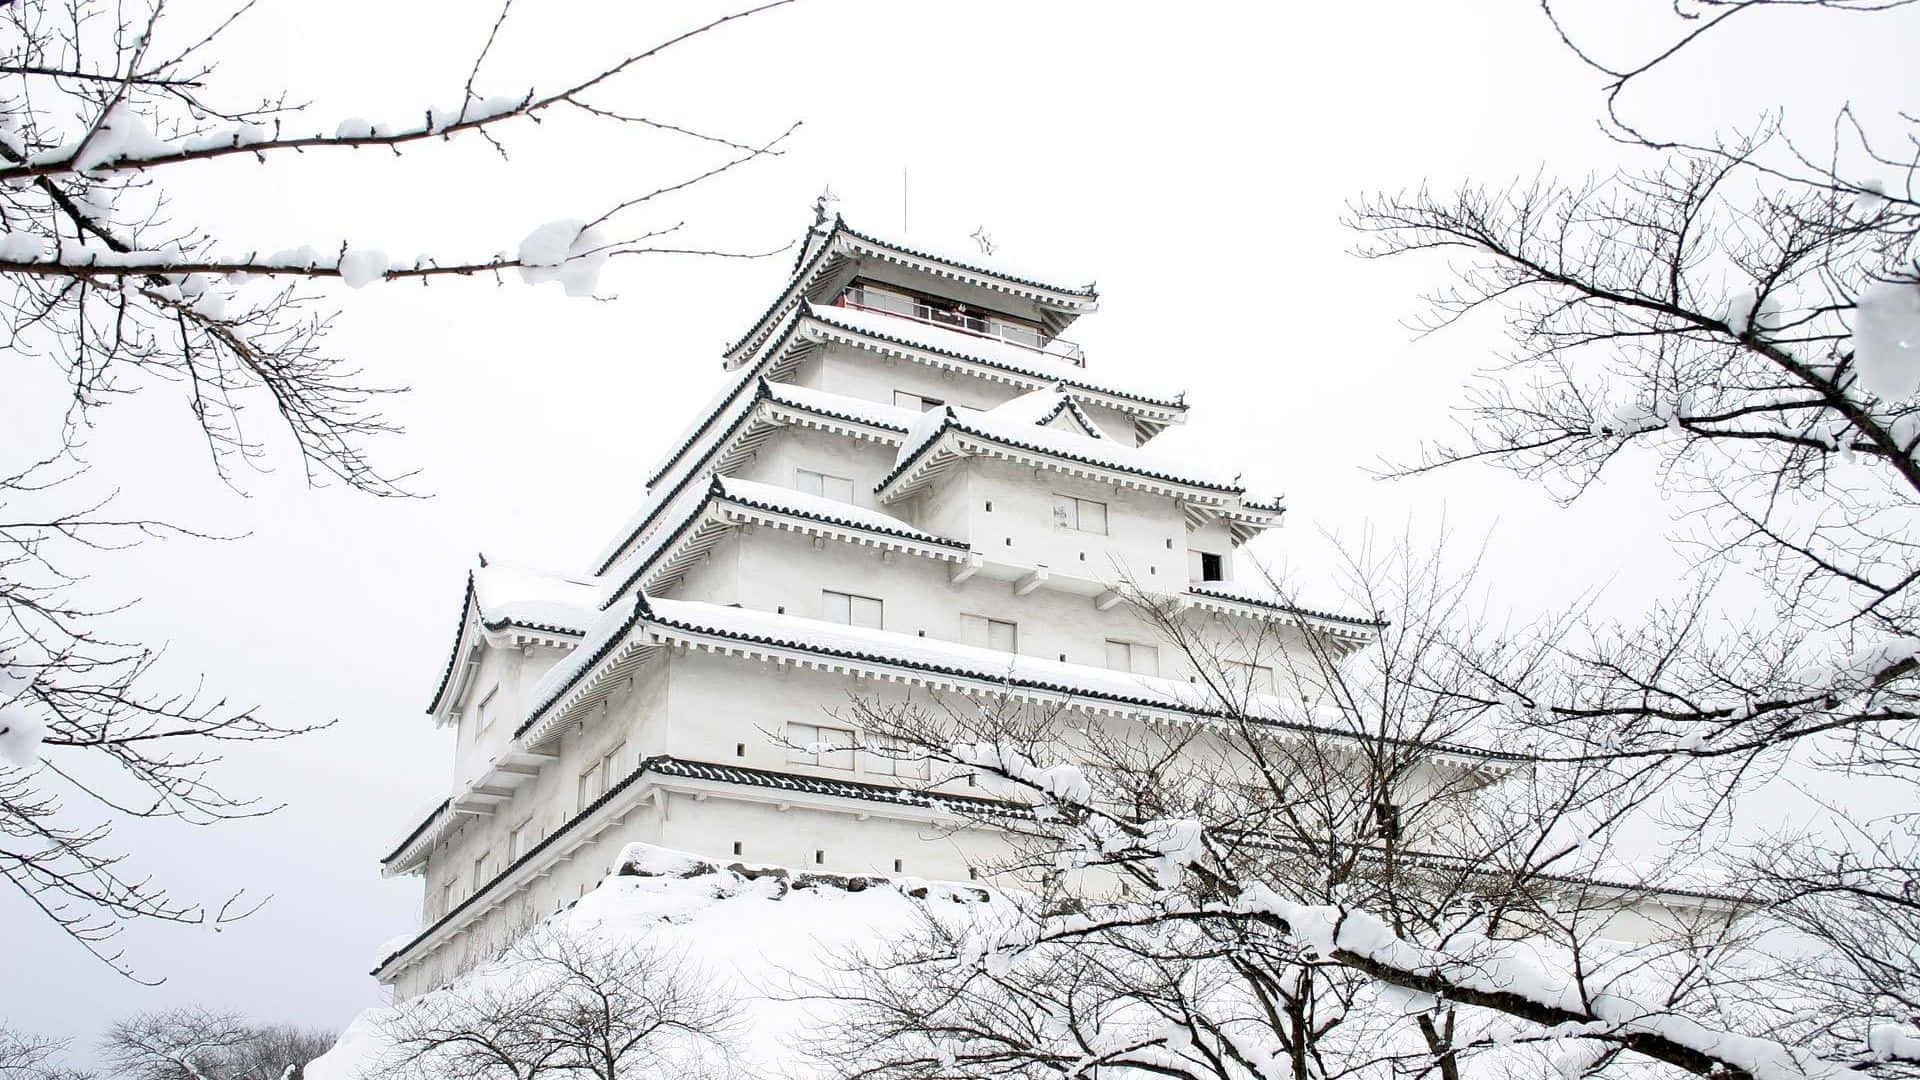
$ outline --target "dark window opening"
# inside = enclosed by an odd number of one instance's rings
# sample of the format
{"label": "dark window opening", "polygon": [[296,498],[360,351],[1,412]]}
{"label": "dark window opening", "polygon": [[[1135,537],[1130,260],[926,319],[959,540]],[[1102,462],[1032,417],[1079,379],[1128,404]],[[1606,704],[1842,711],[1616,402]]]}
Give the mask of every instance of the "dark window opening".
{"label": "dark window opening", "polygon": [[741,841],[734,841],[732,844],[732,854],[739,857],[743,852],[743,846]]}
{"label": "dark window opening", "polygon": [[1402,825],[1399,807],[1388,801],[1378,800],[1374,805],[1378,833],[1384,839],[1390,841],[1396,840],[1401,836]]}
{"label": "dark window opening", "polygon": [[1224,579],[1222,556],[1218,553],[1202,552],[1200,556],[1201,566],[1201,580],[1205,582],[1220,581]]}
{"label": "dark window opening", "polygon": [[814,864],[824,864],[824,851],[820,849],[816,849],[814,853]]}

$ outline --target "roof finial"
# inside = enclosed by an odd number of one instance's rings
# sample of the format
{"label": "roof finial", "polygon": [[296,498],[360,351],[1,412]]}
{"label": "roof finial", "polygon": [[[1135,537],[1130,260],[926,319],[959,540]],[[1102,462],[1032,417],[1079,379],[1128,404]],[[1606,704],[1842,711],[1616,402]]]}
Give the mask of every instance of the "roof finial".
{"label": "roof finial", "polygon": [[488,562],[487,558],[483,552],[478,552],[478,563],[481,568],[485,568],[488,566]]}
{"label": "roof finial", "polygon": [[830,207],[839,201],[838,196],[833,193],[829,184],[823,188],[814,205],[816,217],[814,224],[816,228],[823,228],[831,217]]}
{"label": "roof finial", "polygon": [[996,246],[987,231],[986,225],[981,224],[969,237],[976,241],[983,255],[990,255],[994,254]]}

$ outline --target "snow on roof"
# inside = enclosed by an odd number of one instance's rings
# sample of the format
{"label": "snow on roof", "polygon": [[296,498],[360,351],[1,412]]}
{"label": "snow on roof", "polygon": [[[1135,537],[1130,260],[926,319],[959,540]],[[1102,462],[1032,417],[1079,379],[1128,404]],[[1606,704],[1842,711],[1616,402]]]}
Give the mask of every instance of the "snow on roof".
{"label": "snow on roof", "polygon": [[1053,418],[1071,401],[1056,388],[1034,390],[1020,395],[983,412],[986,416],[1016,424],[1042,424]]}
{"label": "snow on roof", "polygon": [[952,407],[931,411],[916,424],[897,453],[894,470],[878,487],[886,487],[946,429],[953,428],[978,436],[1121,471],[1227,492],[1239,492],[1238,474],[1217,467],[1167,458],[1139,448],[1121,445],[1115,441],[1051,427],[1024,418],[1032,403],[1028,402],[1004,416],[998,409],[986,411]]}
{"label": "snow on roof", "polygon": [[[988,256],[977,250],[929,245],[920,241],[910,243],[856,230],[846,224],[843,218],[836,218],[836,231],[875,246],[887,248],[928,261],[946,264],[974,275],[997,278],[1041,290],[1081,298],[1076,306],[1089,308],[1098,297],[1092,277],[1084,278],[1020,266],[998,251]],[[1069,287],[1053,283],[1064,280],[1085,281],[1083,285]]]}
{"label": "snow on roof", "polygon": [[[613,602],[606,610],[598,612],[588,626],[579,645],[545,672],[534,686],[530,699],[534,704],[527,715],[529,720],[543,711],[578,678],[584,674],[616,644],[646,610],[643,594],[636,592],[630,597]],[[527,725],[524,721],[514,736],[520,735]]]}
{"label": "snow on roof", "polygon": [[1091,282],[1083,287],[1066,287],[980,265],[977,256],[954,257],[857,232],[837,216],[830,228],[811,227],[788,279],[774,299],[742,336],[727,346],[723,355],[738,362],[741,350],[764,340],[775,317],[792,306],[833,252],[848,246],[865,246],[870,252],[893,261],[913,261],[945,267],[953,277],[967,277],[988,288],[1023,294],[1071,318],[1097,307],[1097,294]]}
{"label": "snow on roof", "polygon": [[[761,379],[754,394],[740,399],[731,411],[725,430],[732,430],[762,401],[770,400],[792,407],[892,432],[904,433],[919,414],[915,411],[785,383],[771,382]],[[611,565],[662,513],[685,493],[699,470],[690,467],[671,488],[664,492],[651,493],[602,551],[595,564],[597,573],[617,576]],[[704,460],[726,441],[723,437],[709,444],[700,460]]]}
{"label": "snow on roof", "polygon": [[602,582],[571,579],[524,567],[492,563],[474,570],[473,583],[482,621],[490,626],[507,622],[534,627],[581,632],[592,622],[602,602]]}
{"label": "snow on roof", "polygon": [[[669,955],[686,957],[724,999],[738,1003],[745,1013],[737,1048],[740,1075],[773,1076],[793,1071],[795,1050],[842,1006],[791,994],[793,986],[837,979],[849,957],[919,933],[930,915],[959,930],[970,920],[1003,917],[1002,901],[977,886],[900,877],[844,877],[738,864],[726,867],[674,851],[635,844],[620,852],[618,871],[545,924],[554,930],[595,938],[646,943]],[[379,1068],[387,1044],[381,1024],[396,1011],[417,1007],[431,997],[367,1010],[352,1021],[331,1049],[304,1067],[307,1080],[358,1080]],[[510,964],[495,961],[461,975],[457,985],[470,991],[524,977]]]}
{"label": "snow on roof", "polygon": [[770,398],[781,403],[900,432],[907,432],[921,416],[920,411],[835,393],[790,383],[768,382],[767,387]]}
{"label": "snow on roof", "polygon": [[1086,369],[1059,358],[1002,340],[920,322],[881,312],[810,303],[807,312],[820,322],[941,353],[971,358],[1002,368],[1120,398],[1132,399],[1168,408],[1185,408],[1179,393],[1149,392],[1089,378]]}
{"label": "snow on roof", "polygon": [[718,477],[717,482],[726,497],[749,504],[808,517],[843,523],[935,544],[965,546],[962,542],[921,530],[887,513],[841,501],[770,484],[733,477]]}
{"label": "snow on roof", "polygon": [[1284,611],[1313,619],[1349,625],[1363,630],[1372,631],[1386,625],[1382,620],[1341,614],[1325,610],[1301,606],[1289,600],[1273,589],[1261,586],[1215,581],[1217,582],[1191,583],[1187,586],[1189,592],[1199,596],[1212,597],[1250,605]]}

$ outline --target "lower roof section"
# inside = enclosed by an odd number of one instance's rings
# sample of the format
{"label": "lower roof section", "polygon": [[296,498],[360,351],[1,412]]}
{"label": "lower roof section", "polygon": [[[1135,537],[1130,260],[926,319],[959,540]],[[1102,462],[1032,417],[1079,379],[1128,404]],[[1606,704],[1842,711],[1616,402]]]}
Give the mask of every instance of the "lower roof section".
{"label": "lower roof section", "polygon": [[[453,932],[469,916],[477,917],[506,900],[535,878],[536,868],[583,844],[620,819],[650,790],[709,792],[729,788],[758,802],[804,801],[842,804],[863,813],[888,814],[888,810],[922,819],[930,817],[952,820],[1006,815],[1013,805],[1001,800],[945,793],[934,790],[801,775],[657,755],[641,760],[629,774],[397,950],[382,958],[371,973],[384,980]],[[444,805],[430,813],[382,864],[389,876],[423,868],[433,840],[421,845],[421,838],[436,838],[452,815]],[[405,857],[406,867],[391,861]]]}

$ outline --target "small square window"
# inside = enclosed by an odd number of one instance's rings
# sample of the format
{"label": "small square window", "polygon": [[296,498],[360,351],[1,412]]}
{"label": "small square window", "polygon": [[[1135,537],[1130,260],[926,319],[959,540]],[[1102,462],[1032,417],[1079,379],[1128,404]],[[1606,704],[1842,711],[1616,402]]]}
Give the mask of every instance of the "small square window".
{"label": "small square window", "polygon": [[1011,621],[994,619],[978,615],[961,615],[962,641],[967,644],[1009,653],[1018,652],[1018,625]]}
{"label": "small square window", "polygon": [[824,863],[824,850],[820,849],[815,849],[813,861],[816,865]]}
{"label": "small square window", "polygon": [[1108,507],[1106,503],[1067,495],[1055,494],[1053,498],[1053,515],[1055,527],[1103,535],[1108,533]]}
{"label": "small square window", "polygon": [[853,501],[853,481],[849,478],[827,474],[805,469],[796,469],[796,488],[801,492],[849,503]]}
{"label": "small square window", "polygon": [[734,841],[731,846],[732,854],[736,856],[742,855],[743,851],[743,846],[741,841]]}
{"label": "small square window", "polygon": [[1141,675],[1157,676],[1159,672],[1158,650],[1155,646],[1109,639],[1106,643],[1107,665],[1112,670],[1129,672]]}
{"label": "small square window", "polygon": [[898,873],[903,871],[903,860],[897,858],[893,860],[893,872]]}
{"label": "small square window", "polygon": [[1224,558],[1220,553],[1189,549],[1189,562],[1190,580],[1204,582],[1216,582],[1225,580],[1224,567]]}
{"label": "small square window", "polygon": [[826,620],[845,624],[878,629],[883,628],[883,604],[881,600],[823,589],[823,616]]}
{"label": "small square window", "polygon": [[786,726],[786,741],[789,745],[788,759],[790,763],[813,765],[828,768],[850,770],[854,769],[854,750],[855,740],[850,729],[811,724],[789,722]]}
{"label": "small square window", "polygon": [[896,407],[910,409],[923,412],[937,408],[945,404],[944,400],[910,392],[896,390],[893,394],[893,403]]}

